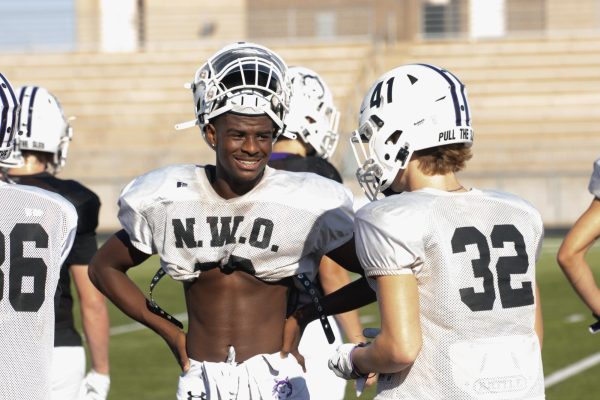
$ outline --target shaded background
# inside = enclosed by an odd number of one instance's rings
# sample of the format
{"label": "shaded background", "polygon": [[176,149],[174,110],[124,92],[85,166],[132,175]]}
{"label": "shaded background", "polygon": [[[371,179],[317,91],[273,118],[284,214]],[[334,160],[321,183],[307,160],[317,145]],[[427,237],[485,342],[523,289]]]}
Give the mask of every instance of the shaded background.
{"label": "shaded background", "polygon": [[206,58],[224,45],[237,40],[254,41],[274,49],[291,65],[305,65],[320,73],[332,88],[341,116],[342,139],[333,160],[361,202],[365,201],[353,177],[356,165],[348,144],[348,134],[355,128],[358,110],[363,94],[379,74],[407,62],[429,62],[450,69],[468,85],[475,134],[474,157],[461,177],[467,184],[479,187],[493,187],[514,192],[531,201],[541,212],[547,229],[559,229],[570,226],[592,199],[586,189],[593,162],[600,149],[600,136],[595,132],[600,118],[600,0],[514,0],[298,0],[284,2],[269,0],[167,0],[1,0],[0,67],[15,85],[32,84],[45,86],[60,99],[67,115],[76,117],[67,166],[60,176],[80,180],[98,193],[103,201],[100,230],[108,232],[118,228],[116,201],[121,188],[134,176],[166,164],[182,162],[213,163],[215,157],[202,140],[197,128],[176,133],[174,124],[194,118],[191,92],[183,88]]}
{"label": "shaded background", "polygon": [[[567,229],[592,200],[586,186],[599,150],[600,94],[600,0],[561,1],[557,0],[318,0],[287,1],[253,0],[0,0],[0,69],[16,85],[34,84],[44,86],[60,98],[67,116],[73,116],[74,137],[62,177],[78,179],[98,193],[102,200],[100,231],[105,234],[118,228],[116,200],[122,187],[135,176],[167,164],[183,162],[212,163],[215,157],[204,143],[197,128],[177,133],[173,124],[195,118],[191,92],[183,88],[206,58],[223,46],[237,40],[254,41],[274,49],[291,65],[304,65],[317,71],[330,85],[341,113],[342,139],[333,160],[356,195],[358,205],[365,200],[353,177],[356,165],[348,144],[348,135],[355,127],[360,103],[369,85],[383,72],[407,62],[430,62],[449,69],[467,83],[475,132],[474,157],[461,177],[467,185],[498,188],[514,192],[531,201],[541,212],[548,231]],[[543,355],[548,400],[585,400],[597,397],[600,355],[596,336],[589,335],[586,328],[592,317],[566,281],[554,259],[562,237],[546,239],[537,271],[543,306],[545,329]],[[172,398],[177,384],[178,367],[162,339],[109,304],[111,327],[111,400],[139,399],[158,400]],[[154,293],[160,305],[185,321],[185,305],[179,283],[166,279]],[[146,288],[159,264],[154,256],[130,274],[140,287]],[[375,305],[360,310],[363,326],[379,326]],[[590,253],[590,264],[600,264],[600,250],[597,245]],[[355,400],[352,385],[348,385],[346,400]],[[360,399],[373,398],[374,389],[369,389]]]}

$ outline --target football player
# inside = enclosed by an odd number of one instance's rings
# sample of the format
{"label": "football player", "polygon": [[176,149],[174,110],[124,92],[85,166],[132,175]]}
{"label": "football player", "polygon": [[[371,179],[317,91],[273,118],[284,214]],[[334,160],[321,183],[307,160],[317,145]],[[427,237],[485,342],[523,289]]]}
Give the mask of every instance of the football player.
{"label": "football player", "polygon": [[[335,151],[339,138],[338,128],[339,114],[334,104],[332,94],[325,82],[316,72],[306,67],[295,66],[288,69],[291,85],[291,94],[289,110],[284,121],[285,132],[274,144],[269,165],[274,168],[300,172],[312,172],[342,183],[342,178],[337,170],[328,160]],[[342,342],[338,322],[350,341],[357,343],[364,341],[361,324],[356,309],[346,313],[337,315],[329,321],[336,337],[335,343],[329,344],[326,340],[317,321],[311,322],[305,329],[298,349],[304,357],[306,365],[306,380],[312,397],[319,399],[344,399],[345,393],[346,381],[338,377],[327,368],[328,355]],[[347,271],[326,256],[321,261],[316,282],[317,287],[323,294],[329,294],[351,282]],[[310,297],[300,293],[299,298],[300,302],[311,302]]]}
{"label": "football player", "polygon": [[[82,399],[105,400],[110,386],[108,353],[109,331],[109,320],[105,298],[90,282],[87,271],[89,261],[97,249],[96,234],[100,204],[99,196],[77,181],[60,179],[55,176],[65,165],[69,143],[72,137],[72,128],[65,117],[58,99],[45,88],[36,86],[24,86],[19,89],[20,108],[20,134],[16,146],[17,150],[11,158],[13,166],[8,170],[9,178],[20,184],[39,187],[60,194],[72,203],[78,214],[77,232],[73,246],[62,268],[59,283],[61,293],[55,324],[52,390],[52,400],[76,400],[84,392]],[[80,335],[76,330],[73,317],[73,299],[71,291],[71,277],[79,297],[83,329],[91,357],[91,370],[86,374],[85,353]]]}
{"label": "football player", "polygon": [[[273,143],[281,131],[289,100],[287,68],[280,56],[263,46],[241,42],[222,48],[197,70],[192,85],[196,118],[190,125],[199,124],[204,141],[215,151],[216,165],[191,164],[167,166],[136,178],[123,189],[119,201],[119,218],[123,229],[111,237],[96,253],[89,271],[93,282],[126,314],[154,330],[166,341],[183,370],[179,380],[177,398],[228,398],[249,399],[272,398],[286,392],[289,399],[305,399],[309,397],[301,366],[294,357],[282,355],[288,291],[299,282],[311,295],[316,305],[310,309],[325,314],[311,284],[324,254],[348,268],[360,269],[353,250],[353,224],[352,195],[343,185],[315,174],[301,174],[273,169],[267,166]],[[187,333],[182,330],[183,325],[160,308],[152,298],[152,289],[164,274],[183,283],[189,320]],[[127,277],[127,270],[153,255],[158,253],[161,267],[151,284],[150,299]],[[325,317],[323,325],[332,334]]]}
{"label": "football player", "polygon": [[[0,181],[0,336],[2,343],[0,347],[0,397],[4,400],[39,399],[50,399],[51,366],[53,355],[55,308],[59,293],[57,289],[61,266],[69,254],[75,235],[77,223],[77,214],[72,204],[59,195],[39,188]],[[14,144],[19,128],[19,104],[12,86],[4,76],[0,73],[0,167],[5,168],[7,159],[14,150]]]}
{"label": "football player", "polygon": [[600,159],[595,161],[588,188],[590,192],[594,197],[588,209],[580,216],[566,236],[558,252],[557,259],[560,266],[573,288],[590,310],[597,321],[589,327],[590,332],[595,333],[600,332],[600,292],[591,269],[585,257],[587,252],[600,235]]}
{"label": "football player", "polygon": [[381,320],[381,333],[368,345],[343,344],[329,362],[330,368],[339,376],[349,379],[379,371],[376,399],[544,399],[544,384],[541,354],[542,326],[539,294],[535,278],[535,270],[543,236],[542,221],[537,209],[513,194],[465,187],[456,176],[470,158],[473,139],[470,110],[464,85],[457,77],[445,69],[423,63],[399,66],[382,75],[367,92],[360,109],[359,125],[351,140],[359,166],[357,177],[369,200],[376,200],[384,190],[388,196],[368,204],[356,212],[355,220],[356,249],[369,282],[376,288]]}

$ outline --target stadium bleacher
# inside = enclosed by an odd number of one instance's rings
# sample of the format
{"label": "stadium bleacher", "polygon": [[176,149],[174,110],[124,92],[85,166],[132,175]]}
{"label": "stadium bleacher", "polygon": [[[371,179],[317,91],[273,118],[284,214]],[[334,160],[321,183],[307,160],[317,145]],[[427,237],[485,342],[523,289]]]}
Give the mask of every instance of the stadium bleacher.
{"label": "stadium bleacher", "polygon": [[[448,68],[467,83],[476,138],[476,153],[463,177],[473,186],[491,186],[515,192],[535,203],[550,226],[569,225],[590,200],[585,189],[592,162],[597,156],[600,140],[595,128],[600,120],[600,37],[565,37],[465,41],[402,42],[392,45],[376,45],[366,41],[266,43],[292,65],[303,65],[318,71],[330,85],[342,114],[341,129],[346,134],[355,127],[356,115],[363,93],[378,75],[397,65],[412,62],[427,62]],[[194,118],[191,92],[183,88],[183,84],[192,80],[195,71],[207,57],[221,46],[216,45],[132,53],[74,53],[0,54],[0,61],[6,74],[16,85],[35,84],[47,87],[60,99],[68,116],[77,116],[73,123],[75,134],[70,150],[68,165],[62,175],[88,183],[103,199],[101,229],[116,229],[116,199],[121,188],[133,177],[150,169],[176,162],[213,162],[213,154],[202,142],[196,129],[180,132],[174,131],[174,124]],[[344,139],[334,160],[352,182],[353,158]]]}

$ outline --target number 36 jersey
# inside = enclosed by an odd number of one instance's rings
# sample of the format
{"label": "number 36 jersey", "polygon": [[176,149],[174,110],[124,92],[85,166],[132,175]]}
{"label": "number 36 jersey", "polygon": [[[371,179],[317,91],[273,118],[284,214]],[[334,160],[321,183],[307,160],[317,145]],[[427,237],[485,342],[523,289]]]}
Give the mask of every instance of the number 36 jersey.
{"label": "number 36 jersey", "polygon": [[54,339],[55,299],[61,267],[71,248],[76,233],[77,215],[73,206],[61,196],[38,188],[14,184],[0,183],[0,393],[0,398],[4,400],[31,399],[48,399],[50,391],[50,372]]}
{"label": "number 36 jersey", "polygon": [[351,239],[353,234],[352,194],[343,185],[315,174],[281,171],[266,167],[263,178],[251,191],[242,196],[226,200],[220,197],[213,189],[207,177],[206,167],[197,165],[174,165],[151,172],[132,181],[123,191],[119,200],[119,218],[134,247],[147,254],[159,253],[162,269],[176,280],[190,280],[213,268],[219,268],[226,272],[242,270],[271,283],[301,272],[313,278],[322,256]]}
{"label": "number 36 jersey", "polygon": [[[417,280],[423,345],[414,365],[398,373],[381,375],[378,382],[378,399],[476,399],[480,400],[519,399],[544,399],[544,394],[540,344],[534,330],[536,297],[535,266],[543,237],[543,227],[540,215],[530,204],[515,196],[505,193],[472,189],[468,192],[452,193],[428,188],[396,195],[367,205],[356,213],[355,230],[358,256],[368,277],[387,275],[413,274]],[[376,288],[376,281],[369,279],[370,283]]]}

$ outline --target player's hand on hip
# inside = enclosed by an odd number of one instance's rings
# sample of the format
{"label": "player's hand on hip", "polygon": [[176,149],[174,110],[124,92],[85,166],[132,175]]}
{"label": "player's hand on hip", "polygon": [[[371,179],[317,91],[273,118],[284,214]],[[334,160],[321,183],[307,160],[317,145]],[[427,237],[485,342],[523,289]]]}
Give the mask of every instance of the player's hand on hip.
{"label": "player's hand on hip", "polygon": [[101,374],[92,369],[86,375],[83,381],[82,386],[82,400],[106,400],[109,391],[110,385],[110,379],[109,375],[105,374]]}
{"label": "player's hand on hip", "polygon": [[352,352],[358,347],[364,346],[364,344],[345,343],[347,344],[339,345],[335,352],[330,357],[328,363],[329,369],[333,371],[335,375],[344,379],[348,380],[360,378],[367,378],[368,375],[358,371],[352,361]]}
{"label": "player's hand on hip", "polygon": [[305,361],[304,357],[299,353],[299,345],[303,329],[294,315],[292,315],[286,319],[283,332],[283,342],[280,355],[284,358],[291,354],[293,355],[301,366],[304,372],[306,372]]}
{"label": "player's hand on hip", "polygon": [[173,335],[165,339],[183,372],[187,372],[190,367],[190,363],[189,358],[187,354],[186,347],[186,333],[178,329],[176,329]]}

